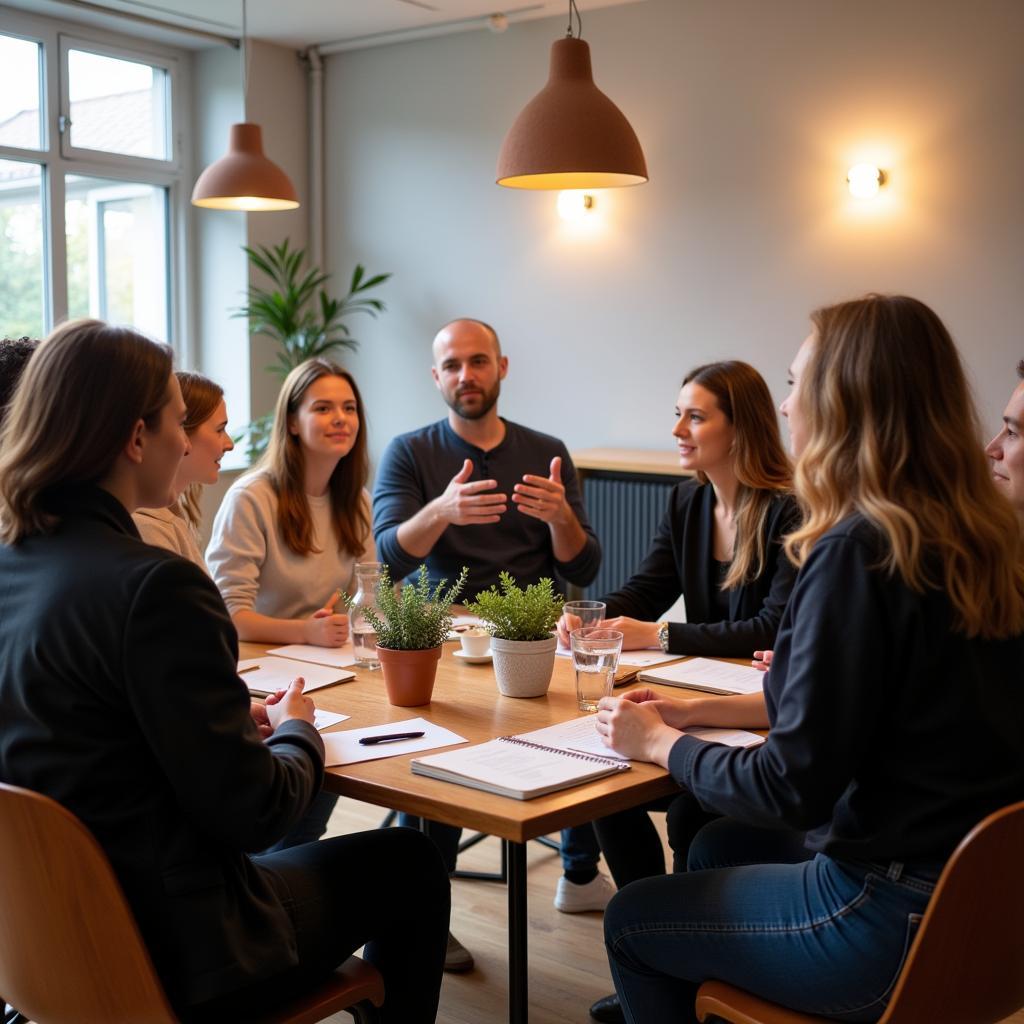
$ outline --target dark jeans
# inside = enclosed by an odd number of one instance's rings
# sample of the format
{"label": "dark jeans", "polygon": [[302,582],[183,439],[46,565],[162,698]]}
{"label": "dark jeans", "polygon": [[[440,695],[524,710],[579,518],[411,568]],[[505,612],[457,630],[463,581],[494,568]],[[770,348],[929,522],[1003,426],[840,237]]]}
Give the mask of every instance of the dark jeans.
{"label": "dark jeans", "polygon": [[688,791],[666,797],[595,820],[593,824],[601,850],[618,889],[636,880],[665,873],[665,858],[661,839],[650,816],[650,812],[666,812],[668,840],[673,854],[672,871],[685,871],[688,854],[692,840],[703,827],[717,817],[714,813],[705,811]]}
{"label": "dark jeans", "polygon": [[329,819],[338,801],[338,795],[322,789],[312,800],[303,818],[276,843],[264,850],[264,854],[277,852],[317,841],[326,832]]}
{"label": "dark jeans", "polygon": [[865,864],[840,861],[804,850],[802,834],[754,828],[721,818],[705,827],[694,840],[686,873],[642,879],[616,894],[605,912],[605,937],[612,975],[629,1024],[685,1024],[695,1022],[694,1001],[700,983],[713,977],[798,1011],[850,1022],[875,1022],[884,1011],[937,879],[939,868],[933,865]]}
{"label": "dark jeans", "polygon": [[395,828],[340,836],[252,859],[269,876],[295,926],[299,965],[245,990],[193,1008],[203,1020],[244,1020],[255,1015],[267,998],[288,991],[300,992],[311,982],[332,970],[365,944],[363,957],[380,971],[386,984],[382,1020],[391,1024],[427,1024],[436,1018],[447,936],[450,905],[450,884],[436,849],[425,836],[410,830]]}
{"label": "dark jeans", "polygon": [[[593,828],[589,824],[561,830],[561,856],[564,871],[577,870],[597,870],[601,851]],[[450,875],[455,870],[462,828],[432,821],[427,821],[429,835],[438,848]],[[421,818],[400,811],[398,818],[399,825],[416,829],[421,828]]]}

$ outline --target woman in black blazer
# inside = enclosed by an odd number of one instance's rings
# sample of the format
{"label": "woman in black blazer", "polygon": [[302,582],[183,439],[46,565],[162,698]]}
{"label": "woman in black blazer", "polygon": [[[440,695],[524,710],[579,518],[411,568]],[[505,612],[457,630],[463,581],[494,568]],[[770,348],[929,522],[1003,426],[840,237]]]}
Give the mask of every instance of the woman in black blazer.
{"label": "woman in black blazer", "polygon": [[[648,554],[636,572],[619,590],[601,599],[607,604],[605,627],[623,631],[623,649],[657,647],[675,654],[752,658],[755,649],[771,647],[796,574],[782,547],[782,538],[797,525],[799,514],[791,492],[791,468],[781,440],[775,408],[765,381],[753,367],[741,361],[724,361],[698,367],[687,375],[678,394],[673,431],[682,467],[696,475],[676,486]],[[619,888],[637,879],[665,872],[662,841],[647,812],[666,810],[675,870],[684,870],[691,837],[712,818],[689,793],[684,793],[599,819],[593,824],[610,870]],[[765,718],[763,698],[758,694],[731,698],[730,712],[749,728]],[[597,1020],[622,1020],[614,996],[591,1008]],[[685,599],[686,623],[657,621],[681,596]],[[563,644],[579,620],[565,614],[558,624]]]}
{"label": "woman in black blazer", "polygon": [[112,863],[170,998],[181,1013],[203,1004],[230,1020],[243,1020],[268,997],[328,971],[361,946],[386,978],[385,1020],[427,1022],[435,1019],[448,921],[449,882],[434,845],[410,829],[339,837],[256,858],[302,817],[323,776],[323,746],[300,682],[255,708],[237,674],[237,636],[216,587],[197,565],[142,542],[129,514],[139,507],[161,507],[172,501],[175,473],[189,446],[183,428],[185,409],[167,348],[97,321],[76,321],[58,328],[34,353],[13,401],[0,446],[0,780],[44,793],[66,806],[91,829]]}
{"label": "woman in black blazer", "polygon": [[686,704],[643,689],[601,701],[597,730],[626,756],[657,762],[720,817],[694,839],[687,873],[640,880],[615,895],[605,914],[605,938],[616,987],[629,1021],[694,1021],[694,992],[701,981],[714,977],[806,1014],[867,1023],[882,1016],[946,858],[969,829],[992,811],[1024,798],[1024,554],[1018,522],[988,472],[966,376],[951,338],[933,310],[908,297],[876,295],[820,310],[791,370],[793,390],[783,406],[798,459],[794,480],[807,517],[785,544],[800,570],[781,625],[764,690],[771,733],[758,749],[736,749],[686,736]]}

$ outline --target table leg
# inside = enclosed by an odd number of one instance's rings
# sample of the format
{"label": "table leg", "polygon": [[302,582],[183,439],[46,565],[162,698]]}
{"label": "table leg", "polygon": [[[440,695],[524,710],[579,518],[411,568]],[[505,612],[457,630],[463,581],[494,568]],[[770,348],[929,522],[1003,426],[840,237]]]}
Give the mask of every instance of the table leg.
{"label": "table leg", "polygon": [[510,1024],[528,1024],[528,945],[527,940],[528,918],[527,907],[526,844],[503,839],[503,845],[507,848],[508,868],[508,882],[509,1018]]}

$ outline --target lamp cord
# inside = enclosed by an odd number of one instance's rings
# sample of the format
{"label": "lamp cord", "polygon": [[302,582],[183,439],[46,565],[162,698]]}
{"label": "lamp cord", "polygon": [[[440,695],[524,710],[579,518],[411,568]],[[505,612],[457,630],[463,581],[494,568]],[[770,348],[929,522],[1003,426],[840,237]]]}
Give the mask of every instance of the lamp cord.
{"label": "lamp cord", "polygon": [[577,33],[576,38],[582,38],[582,20],[575,0],[569,0],[569,21],[567,29],[567,38],[573,37],[573,27],[572,22],[574,12],[577,23]]}
{"label": "lamp cord", "polygon": [[242,67],[243,89],[243,120],[247,120],[247,98],[249,75],[249,55],[247,29],[247,4],[246,0],[242,0]]}

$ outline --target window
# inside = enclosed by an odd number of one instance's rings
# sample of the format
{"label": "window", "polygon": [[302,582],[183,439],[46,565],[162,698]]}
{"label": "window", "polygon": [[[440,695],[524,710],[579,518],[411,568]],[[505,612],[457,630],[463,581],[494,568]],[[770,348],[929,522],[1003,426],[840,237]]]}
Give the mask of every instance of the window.
{"label": "window", "polygon": [[0,64],[4,85],[0,92],[0,281],[0,334],[41,336],[67,317],[92,316],[132,326],[160,340],[187,345],[179,272],[186,216],[182,170],[191,164],[180,140],[187,138],[182,113],[186,108],[179,69],[188,56],[156,47],[151,52],[103,33],[91,38],[62,33],[58,22],[12,12],[0,37]]}

